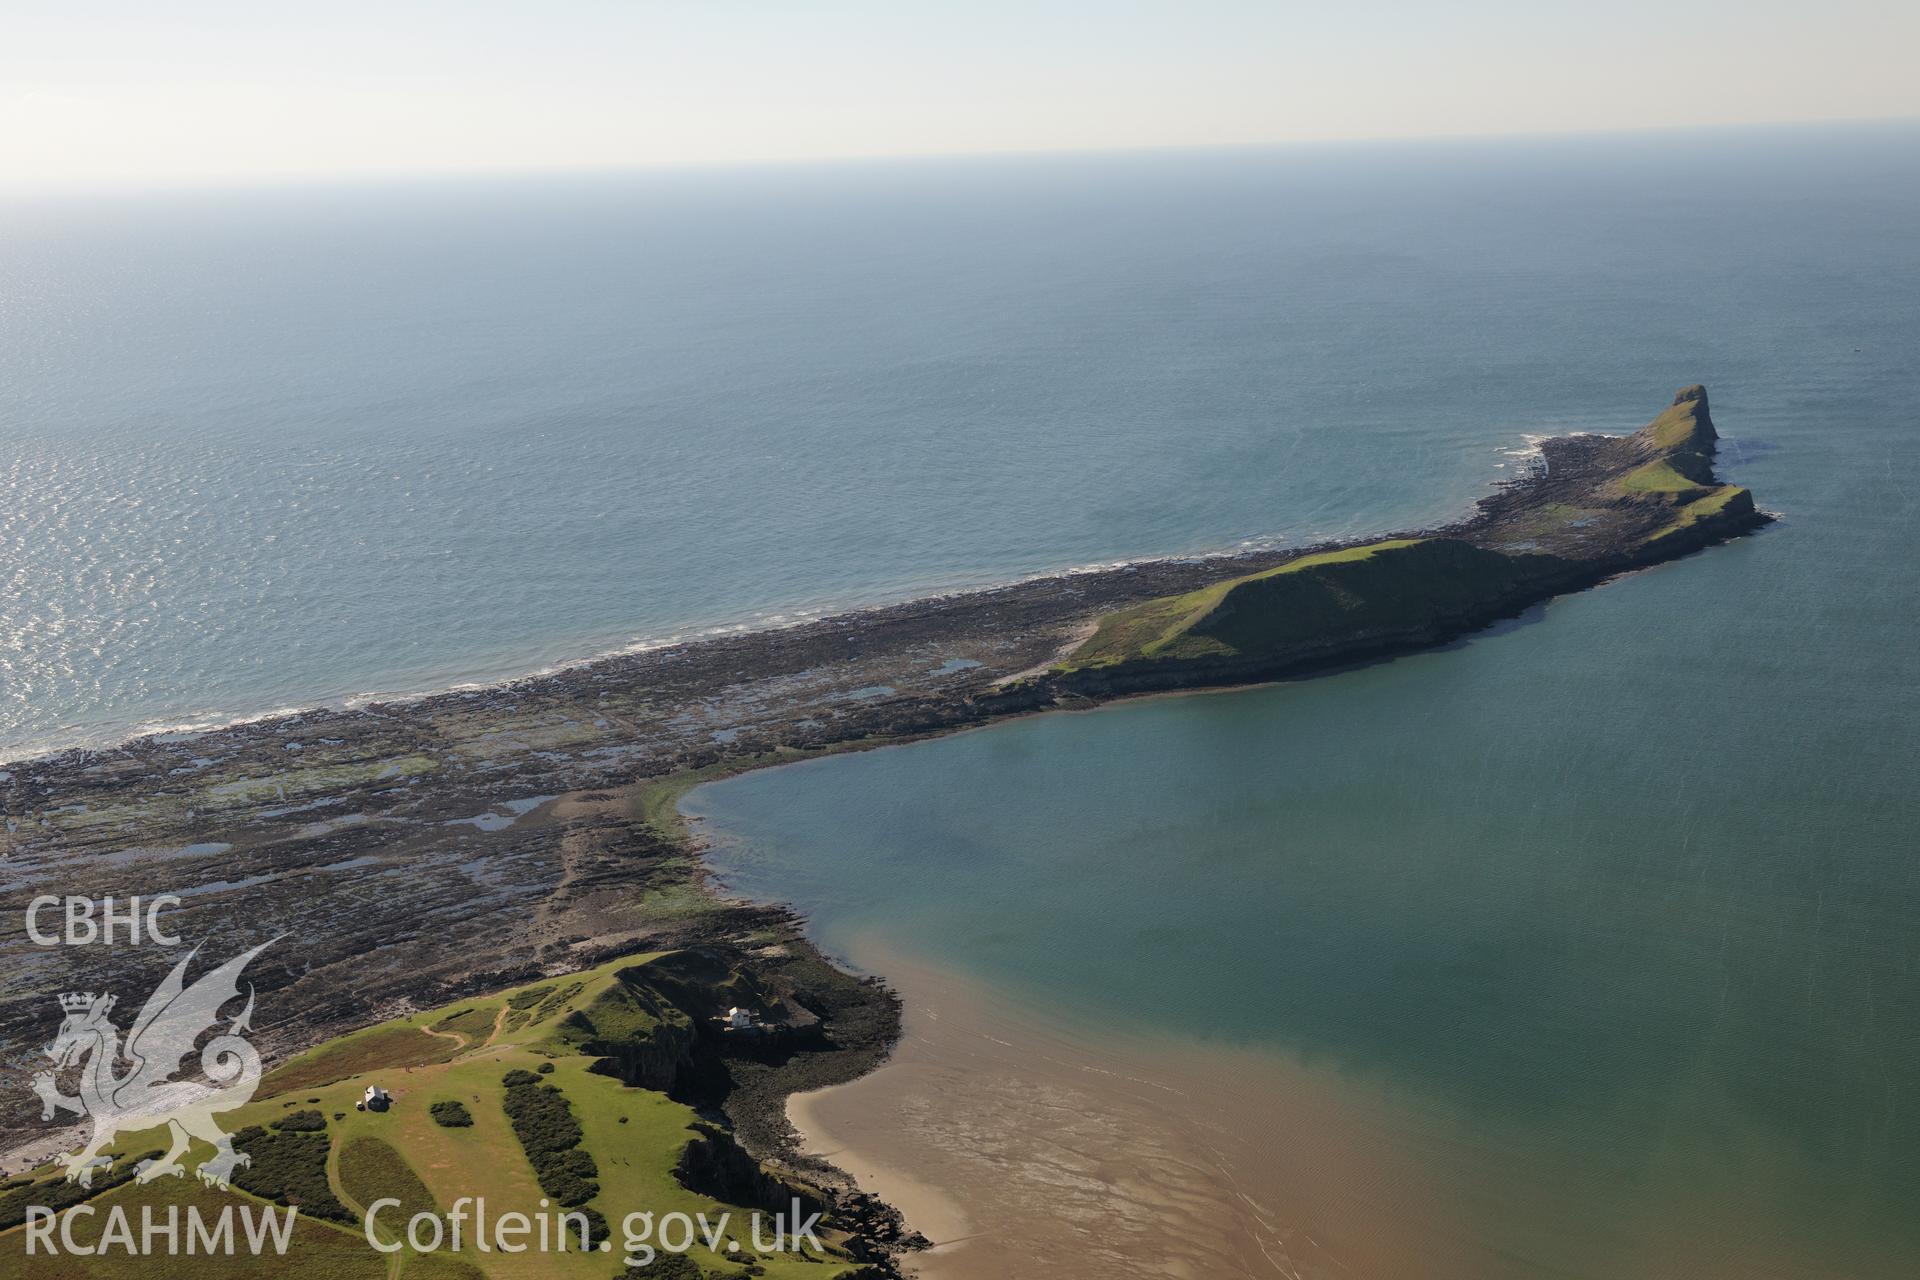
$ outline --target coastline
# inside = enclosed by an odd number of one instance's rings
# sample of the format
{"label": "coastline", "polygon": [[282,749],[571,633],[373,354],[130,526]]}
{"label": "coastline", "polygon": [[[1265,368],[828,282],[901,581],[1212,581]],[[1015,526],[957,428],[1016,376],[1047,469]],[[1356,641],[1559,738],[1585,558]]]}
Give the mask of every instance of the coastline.
{"label": "coastline", "polygon": [[[1655,546],[1645,539],[1646,507],[1629,505],[1626,523],[1568,536],[1591,553],[1551,574],[1392,634],[1372,632],[1235,665],[1163,669],[1143,679],[1057,680],[1054,666],[1103,616],[1363,544],[1365,540],[1087,570],[649,650],[489,688],[268,719],[181,738],[150,736],[104,752],[72,751],[0,769],[1,855],[28,877],[0,887],[6,906],[23,905],[28,881],[101,897],[130,892],[126,869],[140,869],[139,892],[180,895],[179,929],[197,940],[270,924],[292,953],[259,972],[262,1003],[303,1012],[262,1027],[264,1047],[276,1058],[391,1015],[643,950],[716,945],[826,1007],[821,1043],[778,1067],[738,1064],[723,1102],[746,1148],[765,1159],[794,1156],[787,1097],[859,1077],[884,1058],[899,1034],[898,1001],[876,981],[855,979],[818,952],[791,911],[720,898],[672,811],[686,787],[730,773],[960,731],[1039,711],[1092,706],[1109,698],[1293,677],[1444,643],[1553,596],[1688,553],[1766,522],[1748,503]],[[1445,540],[1541,537],[1540,518],[1569,493],[1583,494],[1646,462],[1638,437],[1573,436],[1541,442],[1547,465],[1501,487],[1458,524],[1404,536]],[[19,938],[0,938],[0,1066],[20,1066],[31,1054],[44,994],[157,978],[155,960],[35,953]],[[883,1255],[899,1237],[898,1217],[878,1208],[867,1237]],[[0,1106],[0,1142],[34,1130],[18,1100]]]}
{"label": "coastline", "polygon": [[804,1159],[822,1161],[846,1177],[851,1184],[891,1205],[927,1244],[901,1258],[904,1271],[934,1280],[942,1274],[941,1263],[966,1243],[973,1233],[972,1225],[952,1195],[900,1168],[885,1163],[857,1138],[844,1136],[845,1123],[835,1124],[840,1094],[856,1082],[790,1095],[784,1111],[797,1136],[797,1148]]}
{"label": "coastline", "polygon": [[1172,1043],[1083,1024],[879,944],[863,941],[855,949],[862,962],[883,965],[906,1002],[906,1034],[888,1062],[857,1080],[789,1101],[803,1151],[829,1160],[902,1211],[935,1247],[898,1256],[904,1271],[923,1280],[988,1280],[1034,1268],[1062,1277],[1241,1275],[1299,1280],[1306,1276],[1416,1274],[1435,1254],[1415,1222],[1383,1220],[1367,1208],[1416,1186],[1410,1200],[1439,1207],[1447,1195],[1386,1139],[1409,1115],[1386,1105],[1368,1115],[1335,1077],[1253,1049]]}
{"label": "coastline", "polygon": [[403,708],[441,699],[483,696],[668,650],[726,639],[763,636],[812,626],[826,620],[842,621],[912,605],[935,603],[1077,577],[1211,563],[1236,562],[1273,553],[1296,554],[1299,546],[1338,546],[1341,542],[1286,543],[1277,537],[1253,537],[1229,546],[1214,546],[1188,552],[1160,553],[998,575],[986,574],[907,585],[865,597],[820,601],[731,623],[701,623],[658,634],[634,635],[619,641],[583,645],[580,656],[515,667],[501,674],[470,672],[422,682],[421,687],[318,694],[306,700],[247,710],[213,711],[183,719],[130,721],[72,741],[0,744],[0,783],[9,769],[74,756],[96,756],[138,748],[147,743],[176,743],[260,725],[303,721],[306,717],[351,714],[370,707]]}
{"label": "coastline", "polygon": [[[317,719],[430,709],[439,704],[629,675],[658,655],[733,642],[775,641],[780,635],[820,628],[883,624],[896,614],[1029,592],[1077,594],[1076,585],[1086,585],[1089,600],[1113,607],[1269,567],[1302,556],[1353,548],[1378,538],[1457,536],[1500,522],[1512,497],[1542,488],[1554,474],[1549,455],[1556,447],[1631,440],[1630,436],[1587,432],[1563,437],[1524,432],[1522,447],[1497,452],[1522,468],[1513,476],[1489,478],[1494,491],[1459,521],[1435,526],[1289,544],[1274,536],[1246,537],[1233,546],[1092,562],[1001,576],[989,574],[939,584],[907,584],[864,600],[822,601],[738,622],[695,625],[660,636],[639,636],[589,647],[582,656],[553,661],[497,677],[451,676],[417,690],[389,692],[361,690],[253,710],[209,713],[190,720],[133,722],[103,735],[100,741],[0,747],[0,784],[8,780],[9,771],[181,744],[257,729],[264,733]],[[1548,595],[1578,590],[1605,578],[1685,554],[1746,529],[1736,524],[1724,534],[1676,542],[1663,554],[1626,561],[1612,556],[1591,575],[1569,575]],[[1073,644],[1091,634],[1097,609],[1088,609],[1059,634]],[[993,684],[1001,687],[1044,672],[1056,654],[1048,652],[1031,668],[1000,674]],[[1150,590],[1129,590],[1123,583],[1137,577]],[[1761,513],[1752,523],[1764,524],[1774,517]]]}
{"label": "coastline", "polygon": [[[887,1063],[852,1082],[797,1097],[788,1108],[803,1150],[833,1161],[931,1235],[934,1249],[895,1255],[903,1272],[920,1280],[996,1280],[1010,1274],[1043,1274],[1074,1280],[1228,1275],[1296,1280],[1419,1276],[1442,1280],[1529,1280],[1548,1274],[1590,1280],[1633,1274],[1653,1280],[1727,1280],[1826,1274],[1833,1260],[1784,1228],[1777,1197],[1793,1194],[1784,1183],[1750,1204],[1729,1197],[1725,1173],[1676,1159],[1641,1170],[1647,1186],[1623,1185],[1582,1152],[1531,1142],[1524,1128],[1486,1130],[1485,1118],[1328,1062],[1306,1061],[1279,1047],[1182,1041],[1099,1026],[866,938],[849,943],[857,962],[883,966],[906,1002],[906,1034]],[[1674,1211],[1705,1213],[1718,1228],[1690,1240],[1672,1230]],[[1763,1163],[1779,1157],[1758,1133],[1733,1128],[1728,1138]]]}

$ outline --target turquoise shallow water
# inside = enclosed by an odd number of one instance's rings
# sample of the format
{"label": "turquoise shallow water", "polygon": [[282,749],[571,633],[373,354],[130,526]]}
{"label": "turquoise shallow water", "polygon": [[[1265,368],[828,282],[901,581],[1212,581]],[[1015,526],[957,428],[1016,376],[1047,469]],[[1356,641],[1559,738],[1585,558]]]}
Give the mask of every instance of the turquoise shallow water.
{"label": "turquoise shallow water", "polygon": [[[1554,402],[1598,366],[1663,396],[1685,366],[1713,385],[1727,472],[1785,518],[1762,535],[1568,599],[1451,649],[1296,684],[1043,717],[916,746],[751,775],[697,791],[688,804],[721,834],[724,874],[743,892],[798,902],[829,947],[872,936],[1036,1003],[1179,1036],[1260,1046],[1340,1070],[1356,1092],[1388,1091],[1466,1120],[1475,1190],[1467,1229],[1530,1274],[1620,1275],[1609,1257],[1733,1257],[1733,1240],[1766,1250],[1784,1275],[1900,1276],[1920,1270],[1920,802],[1911,783],[1920,760],[1920,560],[1913,493],[1920,478],[1920,206],[1908,188],[1906,230],[1886,223],[1877,268],[1841,265],[1876,238],[1829,186],[1795,182],[1772,192],[1613,190],[1605,211],[1559,207],[1560,276],[1509,287],[1539,304],[1527,342],[1488,346],[1475,368]],[[1541,1208],[1542,1174],[1566,1179],[1565,1203]],[[1386,343],[1377,376],[1401,376]]]}
{"label": "turquoise shallow water", "polygon": [[[1634,424],[1678,384],[1703,378],[1754,449],[1779,445],[1785,428],[1828,424],[1836,387],[1891,399],[1910,376],[1916,130],[1909,128],[1008,160],[212,193],[0,206],[0,755],[294,705],[512,676],[628,643],[1081,564],[1424,523],[1461,510],[1530,432]],[[1818,475],[1833,444],[1798,438],[1794,464]]]}

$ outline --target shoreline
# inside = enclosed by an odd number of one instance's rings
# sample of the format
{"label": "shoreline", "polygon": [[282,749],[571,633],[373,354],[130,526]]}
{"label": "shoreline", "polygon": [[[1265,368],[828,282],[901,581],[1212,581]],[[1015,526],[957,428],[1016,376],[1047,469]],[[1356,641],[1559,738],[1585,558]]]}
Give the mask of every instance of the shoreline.
{"label": "shoreline", "polygon": [[[90,897],[178,894],[174,928],[188,939],[285,936],[281,957],[257,970],[263,1007],[302,1012],[258,1023],[265,1053],[277,1058],[401,1012],[584,968],[632,951],[723,945],[828,1008],[824,1043],[780,1068],[739,1067],[724,1104],[745,1146],[765,1159],[793,1156],[787,1097],[865,1075],[899,1036],[899,1003],[880,982],[852,977],[816,950],[791,910],[723,899],[673,811],[687,787],[732,773],[962,731],[1037,712],[1091,707],[1113,698],[1264,683],[1435,647],[1556,596],[1692,552],[1767,522],[1750,504],[1669,528],[1672,507],[1599,494],[1664,450],[1644,431],[1631,437],[1570,436],[1540,442],[1545,466],[1501,485],[1455,525],[1393,536],[1452,544],[1550,546],[1554,571],[1392,631],[1361,631],[1236,662],[1070,670],[1058,665],[1095,624],[1123,610],[1266,573],[1303,558],[1364,549],[1368,539],[1058,574],[648,650],[491,687],[259,720],[178,740],[144,737],[107,751],[72,751],[0,769],[0,857],[22,876],[0,887],[0,907],[24,909],[27,886]],[[163,955],[101,956],[88,947],[36,952],[17,937],[0,937],[0,1068],[21,1068],[32,1055],[48,993],[156,981]],[[0,1101],[0,1144],[34,1131],[25,1106]],[[1553,515],[1571,498],[1613,505],[1604,519],[1568,522]],[[1703,390],[1675,398],[1697,417],[1711,453]],[[882,1220],[870,1237],[885,1244],[899,1233]]]}
{"label": "shoreline", "polygon": [[[998,1280],[1008,1274],[1044,1274],[1070,1280],[1228,1275],[1281,1280],[1422,1276],[1442,1280],[1530,1280],[1545,1273],[1583,1280],[1639,1275],[1665,1280],[1725,1280],[1820,1274],[1831,1259],[1783,1227],[1775,1197],[1794,1194],[1789,1184],[1766,1184],[1752,1204],[1728,1197],[1734,1183],[1679,1159],[1624,1182],[1581,1145],[1412,1090],[1393,1080],[1301,1056],[1279,1045],[1216,1043],[1103,1026],[885,943],[856,937],[846,945],[859,964],[885,967],[906,1002],[906,1033],[891,1058],[855,1081],[796,1098],[789,1111],[804,1151],[834,1161],[924,1229],[936,1247],[894,1255],[903,1273],[919,1280]],[[1718,1230],[1681,1248],[1669,1229],[1675,1205],[1723,1219]],[[1768,1150],[1758,1132],[1734,1128],[1728,1136],[1755,1152]]]}
{"label": "shoreline", "polygon": [[[1460,520],[1434,526],[1286,545],[1275,534],[1242,539],[1235,547],[1109,560],[936,587],[907,586],[858,603],[824,602],[745,622],[694,627],[660,639],[638,638],[492,680],[454,678],[422,691],[387,693],[362,691],[233,715],[212,712],[206,721],[136,722],[108,742],[0,748],[0,782],[16,771],[195,743],[251,730],[265,733],[319,719],[426,711],[455,700],[504,696],[631,674],[658,656],[740,642],[775,644],[783,635],[880,623],[899,613],[936,612],[954,606],[1031,593],[1073,595],[1084,585],[1110,609],[1153,596],[1118,585],[1128,578],[1143,579],[1174,593],[1302,557],[1353,548],[1381,538],[1484,538],[1548,505],[1542,496],[1591,482],[1587,473],[1621,472],[1645,457],[1628,449],[1640,435],[1609,435],[1586,431],[1560,437],[1523,432],[1524,447],[1496,452],[1528,464],[1519,474],[1489,480],[1491,492]],[[1603,545],[1586,547],[1573,561],[1578,569],[1530,591],[1532,601],[1583,589],[1618,574],[1673,559],[1771,521],[1771,514],[1749,511],[1729,521],[1710,521],[1656,553]],[[993,690],[1045,671],[1054,654],[1046,652],[1033,668],[997,674]],[[1082,608],[1058,634],[1067,641],[1107,609]],[[1715,437],[1705,410],[1705,389],[1697,390],[1710,458]],[[1254,670],[1240,683],[1255,682],[1285,672]],[[1575,542],[1605,542],[1581,535]]]}
{"label": "shoreline", "polygon": [[[928,1266],[964,1245],[973,1232],[972,1224],[952,1196],[907,1172],[884,1163],[836,1134],[825,1114],[833,1105],[833,1098],[856,1082],[790,1095],[785,1113],[797,1136],[798,1148],[805,1159],[821,1161],[839,1171],[855,1186],[896,1209],[910,1229],[928,1242],[926,1247],[900,1256],[903,1269],[916,1276],[930,1276]],[[875,1071],[886,1070],[884,1061]]]}
{"label": "shoreline", "polygon": [[[152,744],[177,744],[238,729],[300,721],[310,716],[351,714],[370,707],[404,708],[444,698],[486,695],[670,649],[732,638],[762,636],[811,626],[826,621],[852,620],[904,606],[955,600],[969,596],[1017,589],[1032,583],[1138,570],[1238,560],[1278,552],[1293,554],[1294,546],[1274,535],[1244,539],[1234,546],[1085,563],[1000,577],[987,575],[942,586],[908,587],[867,598],[823,602],[744,622],[696,626],[657,637],[639,636],[573,658],[561,659],[494,678],[474,675],[452,677],[424,688],[395,691],[364,690],[250,711],[210,712],[202,720],[141,721],[100,731],[99,740],[37,745],[0,746],[0,783],[6,770],[63,759],[104,755]],[[1306,546],[1336,546],[1342,543],[1320,541]]]}
{"label": "shoreline", "polygon": [[883,944],[862,944],[854,952],[893,974],[906,1004],[906,1031],[892,1058],[858,1080],[791,1099],[788,1110],[805,1153],[830,1161],[904,1213],[934,1247],[895,1255],[904,1272],[921,1280],[989,1280],[1034,1269],[1069,1278],[1235,1275],[1295,1280],[1304,1275],[1413,1274],[1430,1249],[1414,1232],[1392,1229],[1325,1190],[1361,1188],[1361,1204],[1426,1180],[1415,1165],[1382,1140],[1404,1117],[1397,1109],[1357,1110],[1335,1077],[1261,1050],[1177,1043],[1085,1025]]}

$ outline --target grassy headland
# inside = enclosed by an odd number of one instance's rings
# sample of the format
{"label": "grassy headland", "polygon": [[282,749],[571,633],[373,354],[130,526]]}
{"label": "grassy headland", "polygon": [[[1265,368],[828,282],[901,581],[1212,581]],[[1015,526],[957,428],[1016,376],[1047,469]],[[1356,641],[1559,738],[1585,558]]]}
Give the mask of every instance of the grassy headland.
{"label": "grassy headland", "polygon": [[1503,597],[1541,576],[1545,569],[1532,563],[1551,558],[1507,556],[1451,538],[1391,539],[1301,558],[1282,566],[1186,594],[1133,607],[1105,618],[1093,637],[1054,670],[1061,675],[1130,663],[1213,659],[1254,660],[1302,645],[1346,642],[1366,633],[1421,626],[1481,599]]}
{"label": "grassy headland", "polygon": [[1760,520],[1747,490],[1716,482],[1712,461],[1717,439],[1702,386],[1683,389],[1669,408],[1631,437],[1560,440],[1546,455],[1546,472],[1483,502],[1480,517],[1430,536],[1404,536],[1300,556],[1281,565],[1131,606],[1103,617],[1090,637],[1046,671],[1018,686],[1100,696],[1143,689],[1260,678],[1438,643],[1555,594],[1739,531]]}

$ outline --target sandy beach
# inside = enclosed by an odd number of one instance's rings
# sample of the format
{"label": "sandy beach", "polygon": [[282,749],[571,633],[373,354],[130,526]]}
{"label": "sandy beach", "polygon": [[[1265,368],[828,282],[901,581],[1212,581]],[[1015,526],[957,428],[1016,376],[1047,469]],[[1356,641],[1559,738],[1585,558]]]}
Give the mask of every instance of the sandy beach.
{"label": "sandy beach", "polygon": [[1430,1246],[1375,1220],[1358,1232],[1354,1212],[1392,1192],[1437,1203],[1446,1195],[1388,1149],[1389,1111],[1357,1116],[1333,1081],[1260,1054],[1150,1043],[1063,1024],[898,953],[862,949],[859,960],[881,964],[906,998],[906,1037],[888,1065],[859,1081],[791,1099],[789,1113],[808,1152],[825,1156],[896,1206],[936,1247],[907,1261],[924,1280],[986,1280],[1037,1267],[1049,1275],[1111,1277],[1411,1275]]}
{"label": "sandy beach", "polygon": [[[1435,1102],[1399,1093],[1382,1082],[1276,1052],[1155,1040],[1050,1017],[986,987],[885,947],[856,945],[853,959],[883,970],[906,998],[906,1036],[890,1062],[865,1078],[791,1099],[788,1112],[807,1152],[825,1156],[900,1210],[936,1247],[902,1260],[922,1280],[995,1280],[1013,1273],[1071,1277],[1286,1277],[1290,1280],[1581,1277],[1773,1277],[1856,1274],[1783,1231],[1785,1183],[1760,1199],[1729,1198],[1728,1168],[1661,1160],[1644,1169],[1638,1190],[1624,1190],[1585,1160],[1519,1130],[1493,1132]],[[1769,1166],[1782,1153],[1747,1139],[1743,1158]]]}

